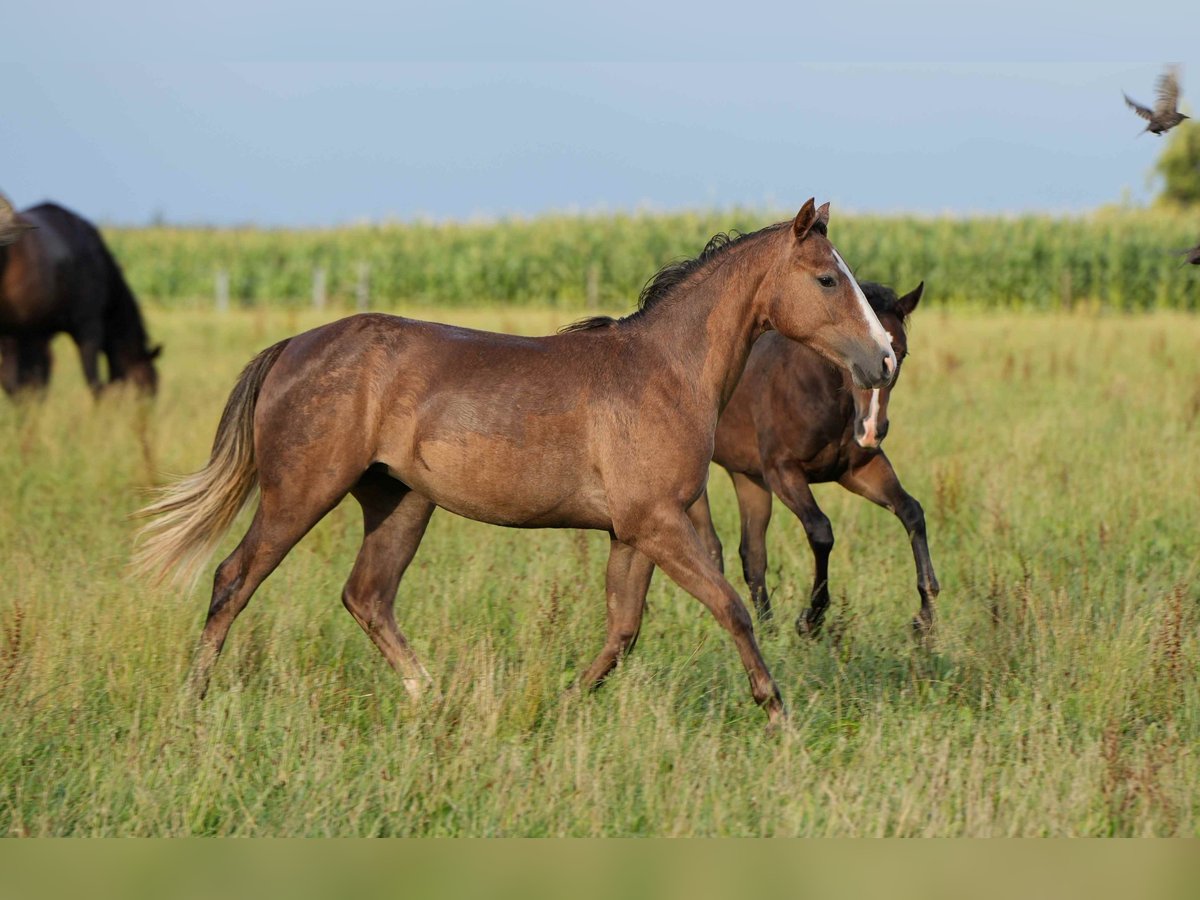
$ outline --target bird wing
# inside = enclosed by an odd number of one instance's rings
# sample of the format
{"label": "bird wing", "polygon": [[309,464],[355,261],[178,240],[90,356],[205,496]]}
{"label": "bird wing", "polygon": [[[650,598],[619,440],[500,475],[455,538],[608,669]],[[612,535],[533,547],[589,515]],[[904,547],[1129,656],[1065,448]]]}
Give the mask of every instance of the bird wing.
{"label": "bird wing", "polygon": [[1178,72],[1177,67],[1171,66],[1159,77],[1157,84],[1157,97],[1153,114],[1160,116],[1176,112],[1179,94]]}
{"label": "bird wing", "polygon": [[1153,112],[1148,108],[1141,105],[1130,98],[1127,94],[1123,94],[1125,100],[1128,106],[1136,112],[1139,116],[1148,121],[1152,120]]}

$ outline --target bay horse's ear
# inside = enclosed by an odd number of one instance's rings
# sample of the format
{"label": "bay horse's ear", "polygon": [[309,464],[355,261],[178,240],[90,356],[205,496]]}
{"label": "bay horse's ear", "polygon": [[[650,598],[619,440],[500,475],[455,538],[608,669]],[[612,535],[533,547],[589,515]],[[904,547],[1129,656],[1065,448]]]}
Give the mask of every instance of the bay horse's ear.
{"label": "bay horse's ear", "polygon": [[157,359],[161,354],[164,347],[160,344],[149,349],[148,354],[148,359],[152,360]]}
{"label": "bay horse's ear", "polygon": [[897,303],[898,307],[902,312],[904,319],[912,314],[919,302],[923,293],[924,285],[923,280],[916,288],[898,299]]}
{"label": "bay horse's ear", "polygon": [[827,201],[819,207],[816,212],[816,224],[819,224],[827,233],[830,211],[830,205]]}
{"label": "bay horse's ear", "polygon": [[803,205],[797,214],[792,225],[793,231],[797,241],[803,241],[818,218],[815,207],[815,198],[809,198]]}

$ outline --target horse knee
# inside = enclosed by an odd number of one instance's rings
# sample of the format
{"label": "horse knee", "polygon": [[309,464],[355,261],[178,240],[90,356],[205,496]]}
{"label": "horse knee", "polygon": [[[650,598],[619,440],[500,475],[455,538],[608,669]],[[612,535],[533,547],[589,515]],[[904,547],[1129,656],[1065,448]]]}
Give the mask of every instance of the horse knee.
{"label": "horse knee", "polygon": [[925,518],[923,508],[915,498],[908,496],[897,511],[897,514],[907,531],[911,534],[925,531]]}
{"label": "horse knee", "polygon": [[806,533],[811,547],[814,553],[829,555],[833,550],[835,541],[830,520],[823,518],[805,522]]}

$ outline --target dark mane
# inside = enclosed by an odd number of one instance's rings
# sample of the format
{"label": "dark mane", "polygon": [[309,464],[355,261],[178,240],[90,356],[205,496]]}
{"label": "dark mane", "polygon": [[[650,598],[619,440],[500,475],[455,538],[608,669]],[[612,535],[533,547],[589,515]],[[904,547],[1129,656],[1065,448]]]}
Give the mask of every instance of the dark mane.
{"label": "dark mane", "polygon": [[907,322],[907,316],[899,304],[897,294],[892,288],[882,284],[872,282],[860,281],[859,285],[867,299],[869,304],[876,313],[889,313],[897,316],[903,321]]}
{"label": "dark mane", "polygon": [[[601,328],[628,321],[656,305],[692,276],[712,262],[723,258],[735,248],[760,236],[774,232],[791,223],[782,221],[750,233],[718,233],[711,238],[698,256],[667,264],[648,280],[640,294],[637,311],[620,319],[607,316],[596,316],[585,318],[567,325],[560,329],[559,333],[571,333]],[[823,222],[813,228],[825,234]]]}

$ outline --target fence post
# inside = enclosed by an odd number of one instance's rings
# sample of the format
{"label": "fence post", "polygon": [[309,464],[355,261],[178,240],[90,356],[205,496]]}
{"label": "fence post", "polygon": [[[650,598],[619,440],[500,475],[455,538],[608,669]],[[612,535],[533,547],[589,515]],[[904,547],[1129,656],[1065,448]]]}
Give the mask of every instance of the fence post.
{"label": "fence post", "polygon": [[312,291],[312,305],[314,310],[323,310],[326,305],[326,291],[327,271],[325,267],[320,266],[314,268],[313,274]]}
{"label": "fence post", "polygon": [[369,264],[364,261],[360,261],[357,266],[356,302],[357,310],[361,312],[367,310],[369,306]]}
{"label": "fence post", "polygon": [[215,294],[215,307],[217,312],[223,313],[228,311],[229,307],[229,289],[230,281],[228,269],[220,268],[216,271],[214,280]]}

